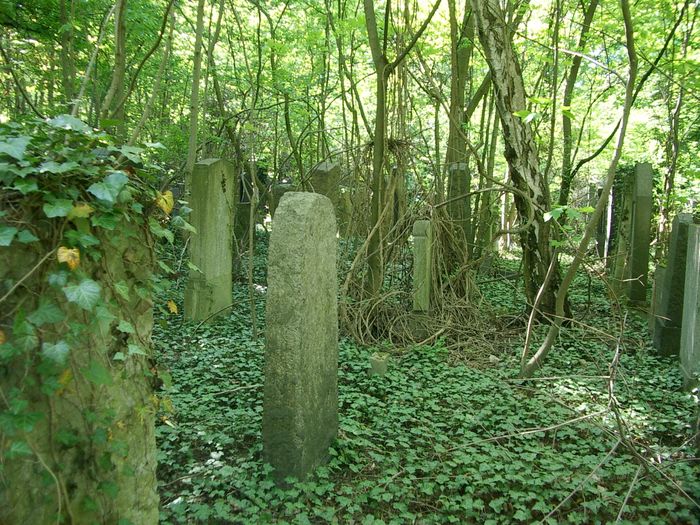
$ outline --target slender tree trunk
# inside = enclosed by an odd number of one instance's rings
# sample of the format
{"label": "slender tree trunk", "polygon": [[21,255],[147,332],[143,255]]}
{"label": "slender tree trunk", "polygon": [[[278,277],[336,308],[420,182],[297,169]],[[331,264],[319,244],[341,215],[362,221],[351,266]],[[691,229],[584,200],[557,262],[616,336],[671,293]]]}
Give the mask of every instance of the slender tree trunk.
{"label": "slender tree trunk", "polygon": [[74,97],[76,71],[73,53],[73,22],[75,11],[75,0],[61,0],[60,5],[60,20],[61,24],[60,37],[60,57],[64,102],[66,106],[66,111],[69,111],[71,105]]}
{"label": "slender tree trunk", "polygon": [[[112,75],[110,86],[101,104],[101,115],[103,119],[112,116],[121,122],[117,126],[117,134],[123,137],[125,133],[125,124],[124,120],[125,114],[123,105],[119,108],[114,108],[115,102],[122,100],[124,90],[126,67],[126,18],[127,0],[119,0],[114,14],[115,34],[115,53],[114,57],[115,63]],[[118,109],[118,112],[112,114],[112,109]]]}
{"label": "slender tree trunk", "polygon": [[204,21],[204,14],[205,0],[199,0],[197,8],[197,16],[193,62],[192,85],[190,99],[190,116],[187,159],[185,167],[186,187],[188,193],[190,189],[192,171],[196,162],[199,108],[199,96],[202,56],[202,48]]}
{"label": "slender tree trunk", "polygon": [[[554,314],[556,291],[560,282],[559,269],[550,243],[552,223],[544,220],[544,214],[551,206],[547,182],[540,170],[535,138],[531,127],[513,113],[526,108],[526,99],[522,74],[511,44],[512,32],[504,22],[505,15],[497,0],[470,0],[480,41],[490,70],[496,97],[496,104],[502,124],[506,159],[508,163],[512,182],[520,192],[513,194],[520,222],[520,243],[523,253],[523,267],[526,298],[530,307],[534,307],[539,288],[548,282],[539,301],[541,312],[545,314]],[[553,265],[552,275],[546,279],[550,265]]]}
{"label": "slender tree trunk", "polygon": [[[562,104],[564,110],[562,114],[562,132],[563,136],[562,155],[561,188],[560,188],[558,204],[561,206],[567,205],[573,180],[572,169],[572,149],[573,145],[572,128],[572,122],[570,116],[566,110],[570,110],[573,98],[574,89],[578,76],[582,59],[581,55],[578,54],[573,57],[571,65],[567,75]],[[599,0],[592,0],[585,12],[578,45],[578,51],[584,52],[590,28]]]}
{"label": "slender tree trunk", "polygon": [[625,93],[625,100],[615,150],[608,168],[606,180],[599,200],[587,224],[573,260],[566,273],[556,296],[556,315],[552,319],[545,339],[533,356],[528,357],[528,343],[527,340],[522,355],[520,377],[531,377],[540,366],[553,346],[558,336],[560,328],[564,319],[564,308],[567,292],[588,250],[590,238],[594,236],[599,222],[607,205],[607,199],[614,182],[618,163],[621,156],[629,117],[635,96],[635,85],[637,73],[637,57],[635,49],[632,19],[629,7],[628,0],[620,0],[625,27],[626,44],[628,56],[629,70]]}

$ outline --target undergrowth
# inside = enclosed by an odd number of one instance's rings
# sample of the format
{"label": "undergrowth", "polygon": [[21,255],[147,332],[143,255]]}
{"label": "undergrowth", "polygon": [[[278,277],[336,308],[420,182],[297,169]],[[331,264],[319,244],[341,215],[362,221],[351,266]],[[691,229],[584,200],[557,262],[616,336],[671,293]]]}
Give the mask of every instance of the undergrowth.
{"label": "undergrowth", "polygon": [[[172,384],[163,394],[172,402],[172,410],[161,414],[157,428],[162,524],[189,523],[336,523],[340,524],[545,523],[698,523],[698,508],[688,498],[700,499],[699,469],[690,444],[690,419],[696,402],[682,391],[677,361],[653,356],[642,318],[610,308],[601,282],[578,278],[571,300],[579,314],[535,380],[515,381],[522,340],[512,340],[509,353],[492,357],[493,367],[485,370],[471,368],[449,353],[443,341],[429,347],[392,348],[389,372],[384,377],[368,376],[369,355],[377,349],[357,346],[345,338],[340,342],[339,397],[340,430],[328,463],[303,482],[295,482],[285,489],[275,487],[268,466],[261,460],[261,427],[264,341],[252,341],[245,279],[235,285],[233,310],[212,324],[198,326],[173,315],[162,319],[154,334],[161,364],[171,370]],[[493,281],[481,289],[496,307],[514,306],[512,283]],[[264,323],[264,257],[258,257],[256,266],[258,319]],[[610,387],[624,422],[624,436],[610,407]],[[613,383],[608,380],[610,364],[617,348],[622,352]],[[181,305],[181,283],[170,292]]]}

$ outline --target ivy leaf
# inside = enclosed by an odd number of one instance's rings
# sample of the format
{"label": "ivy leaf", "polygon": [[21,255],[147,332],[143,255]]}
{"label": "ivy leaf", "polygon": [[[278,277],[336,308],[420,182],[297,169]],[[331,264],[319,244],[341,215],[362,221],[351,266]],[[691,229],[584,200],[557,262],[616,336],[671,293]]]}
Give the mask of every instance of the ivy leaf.
{"label": "ivy leaf", "polygon": [[54,161],[49,161],[42,163],[39,167],[39,173],[46,173],[59,174],[71,171],[79,166],[77,162],[71,161],[63,163],[58,163]]}
{"label": "ivy leaf", "polygon": [[61,129],[65,129],[77,131],[84,133],[88,133],[93,130],[86,124],[80,120],[70,115],[64,114],[51,119],[47,122],[50,126]]}
{"label": "ivy leaf", "polygon": [[128,284],[124,281],[123,280],[114,284],[114,288],[117,293],[120,296],[125,300],[128,301],[129,299],[129,289]]}
{"label": "ivy leaf", "polygon": [[87,191],[91,193],[100,200],[104,201],[110,204],[114,204],[121,190],[126,184],[129,181],[127,175],[120,171],[115,171],[109,175],[101,182],[92,184]]}
{"label": "ivy leaf", "polygon": [[117,150],[120,152],[127,158],[132,162],[138,164],[142,162],[140,156],[140,154],[144,151],[142,148],[131,146],[123,146]]}
{"label": "ivy leaf", "polygon": [[41,352],[44,357],[49,360],[60,366],[64,365],[70,350],[69,346],[65,341],[61,340],[54,344],[46,342],[42,344],[42,348]]}
{"label": "ivy leaf", "polygon": [[3,225],[0,225],[0,246],[9,246],[18,230],[17,228]]}
{"label": "ivy leaf", "polygon": [[78,230],[71,230],[66,233],[66,237],[71,243],[80,245],[86,248],[91,246],[95,246],[100,244],[100,242],[97,238],[90,234],[77,231]]}
{"label": "ivy leaf", "polygon": [[49,202],[48,202],[43,205],[43,210],[48,218],[62,217],[66,217],[73,207],[73,201],[66,199],[55,199]]}
{"label": "ivy leaf", "polygon": [[193,233],[197,233],[196,228],[186,221],[182,216],[178,215],[173,218],[171,223],[173,227],[179,228],[183,230],[188,231]]}
{"label": "ivy leaf", "polygon": [[32,452],[28,445],[25,441],[13,441],[6,453],[7,458],[11,458],[19,456],[23,456],[32,455]]}
{"label": "ivy leaf", "polygon": [[20,230],[17,236],[17,240],[21,243],[26,244],[39,240],[33,233],[28,230]]}
{"label": "ivy leaf", "polygon": [[122,319],[119,323],[117,327],[118,330],[124,333],[130,334],[134,334],[135,330],[133,326],[130,322],[127,321]]}
{"label": "ivy leaf", "polygon": [[8,138],[0,141],[0,153],[3,153],[20,161],[24,159],[26,148],[32,138],[25,136],[18,137]]}
{"label": "ivy leaf", "polygon": [[93,280],[85,277],[79,284],[72,284],[64,287],[63,290],[66,296],[69,301],[76,304],[85,310],[91,311],[100,299],[100,294],[101,288],[99,284]]}
{"label": "ivy leaf", "polygon": [[166,304],[167,304],[167,307],[171,314],[177,314],[178,312],[178,308],[176,304],[173,300],[168,300]]}
{"label": "ivy leaf", "polygon": [[94,211],[93,207],[86,203],[79,203],[74,205],[68,215],[68,219],[81,218],[86,218],[90,216]]}
{"label": "ivy leaf", "polygon": [[27,319],[36,326],[40,326],[47,324],[56,323],[62,321],[65,317],[64,312],[54,303],[46,299],[42,299],[37,309],[28,316]]}
{"label": "ivy leaf", "polygon": [[36,182],[32,177],[28,179],[22,179],[16,180],[14,185],[13,185],[12,189],[16,190],[25,195],[32,192],[38,191],[38,186]]}
{"label": "ivy leaf", "polygon": [[543,218],[545,222],[548,222],[553,219],[556,220],[560,217],[563,212],[564,212],[565,208],[561,207],[559,208],[554,208],[553,210],[544,213]]}
{"label": "ivy leaf", "polygon": [[58,287],[62,287],[66,285],[68,276],[67,272],[63,270],[59,271],[60,272],[53,273],[48,276],[48,283],[52,286]]}
{"label": "ivy leaf", "polygon": [[128,345],[128,354],[131,355],[147,355],[143,348],[139,345],[133,343]]}
{"label": "ivy leaf", "polygon": [[101,214],[98,216],[92,216],[91,222],[93,226],[100,227],[110,231],[114,230],[116,227],[119,219],[115,216],[110,214]]}
{"label": "ivy leaf", "polygon": [[163,193],[158,192],[156,199],[156,204],[166,215],[170,215],[173,209],[174,205],[174,197],[172,191],[169,190]]}
{"label": "ivy leaf", "polygon": [[96,385],[110,385],[113,383],[113,379],[109,371],[100,363],[94,360],[91,360],[87,367],[81,369],[83,376],[89,381]]}
{"label": "ivy leaf", "polygon": [[149,220],[149,226],[151,231],[155,236],[167,239],[169,243],[174,243],[174,236],[172,232],[162,227],[152,216]]}
{"label": "ivy leaf", "polygon": [[80,262],[80,252],[78,248],[70,249],[62,246],[57,249],[57,260],[61,263],[66,263],[70,270],[73,271],[79,266]]}

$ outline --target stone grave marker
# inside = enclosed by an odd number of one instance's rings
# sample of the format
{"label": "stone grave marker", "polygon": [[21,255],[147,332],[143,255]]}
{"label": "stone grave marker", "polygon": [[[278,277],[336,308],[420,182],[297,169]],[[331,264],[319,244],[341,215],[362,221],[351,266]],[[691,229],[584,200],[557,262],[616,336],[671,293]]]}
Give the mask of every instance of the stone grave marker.
{"label": "stone grave marker", "polygon": [[275,225],[271,234],[268,261],[268,291],[266,317],[265,377],[262,426],[264,459],[273,466],[275,477],[279,482],[290,476],[302,479],[318,465],[325,461],[329,446],[337,434],[338,422],[337,370],[338,366],[338,334],[336,253],[337,249],[336,224],[332,203],[327,197],[315,193],[289,192],[282,197],[276,211]]}
{"label": "stone grave marker", "polygon": [[339,164],[329,161],[325,161],[316,165],[312,171],[309,179],[309,183],[313,192],[324,195],[330,199],[335,209],[339,205],[340,193],[341,170]]}
{"label": "stone grave marker", "polygon": [[662,355],[677,355],[680,347],[681,324],[683,316],[683,309],[689,227],[692,222],[692,214],[683,213],[675,217],[673,221],[667,264],[666,268],[661,271],[656,286],[653,309],[654,315],[653,341],[656,349]]}
{"label": "stone grave marker", "polygon": [[432,227],[429,220],[419,220],[414,223],[413,232],[414,254],[413,287],[413,311],[428,312],[430,308],[430,300],[432,279],[431,274],[432,244]]}
{"label": "stone grave marker", "polygon": [[191,223],[197,231],[190,237],[190,260],[200,271],[191,271],[185,292],[184,307],[185,317],[190,320],[200,321],[208,318],[231,303],[232,295],[232,241],[234,209],[235,182],[234,167],[230,162],[219,159],[207,159],[197,163],[193,169],[190,203],[192,209]]}
{"label": "stone grave marker", "polygon": [[680,354],[681,370],[684,381],[684,388],[690,390],[698,385],[697,375],[700,374],[700,224],[690,224],[688,230],[687,259],[685,277],[682,324],[680,342]]}
{"label": "stone grave marker", "polygon": [[651,227],[653,176],[651,164],[647,163],[638,163],[635,168],[634,181],[632,191],[632,208],[630,235],[629,253],[626,277],[627,281],[626,294],[631,304],[642,305],[646,303],[646,295],[651,236]]}

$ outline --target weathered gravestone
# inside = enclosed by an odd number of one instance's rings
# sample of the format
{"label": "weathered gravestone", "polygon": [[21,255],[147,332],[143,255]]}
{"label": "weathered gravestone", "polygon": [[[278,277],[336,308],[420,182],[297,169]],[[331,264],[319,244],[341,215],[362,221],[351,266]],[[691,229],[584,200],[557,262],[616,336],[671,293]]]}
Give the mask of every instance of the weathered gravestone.
{"label": "weathered gravestone", "polygon": [[229,162],[218,159],[207,159],[196,164],[193,172],[190,204],[192,209],[191,222],[197,232],[192,234],[190,241],[190,260],[200,271],[190,271],[189,281],[185,292],[184,309],[186,318],[192,320],[206,320],[230,304],[232,296],[232,245],[235,184],[234,166]]}
{"label": "weathered gravestone", "polygon": [[312,171],[309,179],[309,183],[313,192],[324,195],[330,199],[333,205],[334,209],[338,206],[340,198],[340,187],[341,171],[340,166],[336,163],[328,161],[324,161],[316,165]]}
{"label": "weathered gravestone", "polygon": [[646,295],[650,249],[652,204],[653,176],[651,164],[647,163],[638,163],[635,168],[631,199],[632,205],[629,252],[626,276],[627,281],[626,294],[632,304],[642,305],[646,303]]}
{"label": "weathered gravestone", "polygon": [[680,346],[680,353],[681,369],[686,390],[698,386],[698,376],[700,372],[700,224],[690,224],[688,230],[687,260],[685,278],[685,288]]}
{"label": "weathered gravestone", "polygon": [[263,450],[265,460],[273,466],[275,478],[279,481],[291,476],[301,479],[326,459],[329,445],[336,436],[338,425],[337,363],[338,357],[337,279],[336,272],[337,229],[332,203],[327,197],[315,193],[291,192],[283,196],[276,211],[275,225],[270,238],[268,262],[268,291],[266,317],[265,381],[263,411]]}
{"label": "weathered gravestone", "polygon": [[684,291],[688,243],[688,230],[692,220],[692,214],[680,214],[673,220],[667,267],[660,272],[663,280],[659,279],[655,287],[655,304],[653,305],[654,319],[653,341],[656,349],[662,355],[677,355],[679,351],[681,328],[683,313]]}
{"label": "weathered gravestone", "polygon": [[414,223],[413,232],[414,254],[413,291],[413,311],[428,312],[430,308],[430,300],[432,279],[431,272],[432,246],[432,227],[429,220],[419,220]]}

